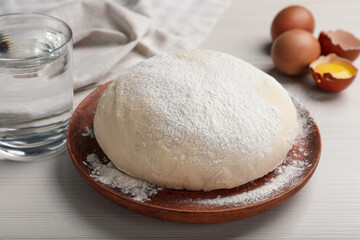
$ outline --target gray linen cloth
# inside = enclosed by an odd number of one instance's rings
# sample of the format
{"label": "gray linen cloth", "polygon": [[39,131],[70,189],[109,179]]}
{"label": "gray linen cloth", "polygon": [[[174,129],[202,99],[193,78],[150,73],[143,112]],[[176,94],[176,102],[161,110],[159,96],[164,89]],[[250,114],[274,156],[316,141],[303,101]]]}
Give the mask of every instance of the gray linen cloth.
{"label": "gray linen cloth", "polygon": [[196,48],[204,38],[228,4],[229,0],[106,0],[75,0],[69,1],[41,0],[0,0],[0,14],[19,12],[35,12],[44,13],[62,19],[73,29],[73,41],[74,45],[73,62],[74,89],[78,89],[93,83],[101,84],[114,78],[122,71],[140,61],[157,54],[178,49],[189,48]]}

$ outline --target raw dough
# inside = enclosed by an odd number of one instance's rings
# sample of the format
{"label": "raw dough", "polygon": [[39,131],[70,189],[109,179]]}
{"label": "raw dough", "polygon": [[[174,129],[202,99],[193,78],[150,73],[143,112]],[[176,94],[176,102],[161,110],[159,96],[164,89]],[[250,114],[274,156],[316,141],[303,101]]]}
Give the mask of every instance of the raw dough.
{"label": "raw dough", "polygon": [[187,50],[153,57],[133,67],[121,75],[107,88],[98,104],[94,121],[94,130],[97,141],[110,160],[121,170],[129,174],[152,183],[176,189],[201,190],[207,191],[217,189],[236,187],[263,176],[281,164],[291,147],[297,131],[297,119],[296,110],[288,94],[275,79],[246,62],[226,54],[202,50]]}

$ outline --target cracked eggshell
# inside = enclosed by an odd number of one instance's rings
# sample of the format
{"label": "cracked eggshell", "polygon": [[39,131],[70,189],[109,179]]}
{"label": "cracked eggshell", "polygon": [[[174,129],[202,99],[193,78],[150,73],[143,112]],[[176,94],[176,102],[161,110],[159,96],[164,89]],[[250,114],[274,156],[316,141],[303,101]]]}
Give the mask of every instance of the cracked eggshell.
{"label": "cracked eggshell", "polygon": [[327,55],[331,53],[334,53],[339,56],[347,59],[353,61],[359,56],[360,52],[360,41],[357,37],[350,33],[346,31],[338,29],[334,31],[322,31],[319,36],[319,40],[321,47],[321,55]]}
{"label": "cracked eggshell", "polygon": [[[321,56],[316,60],[310,64],[310,70],[313,77],[317,85],[324,90],[330,92],[336,93],[341,91],[347,88],[354,80],[356,76],[358,69],[354,66],[353,66],[352,62],[344,58],[340,57],[335,54],[330,54],[326,56]],[[316,71],[316,67],[324,63],[328,63],[331,62],[341,62],[341,64],[345,65],[355,73],[351,77],[347,78],[337,78],[332,75],[330,71],[322,74]]]}

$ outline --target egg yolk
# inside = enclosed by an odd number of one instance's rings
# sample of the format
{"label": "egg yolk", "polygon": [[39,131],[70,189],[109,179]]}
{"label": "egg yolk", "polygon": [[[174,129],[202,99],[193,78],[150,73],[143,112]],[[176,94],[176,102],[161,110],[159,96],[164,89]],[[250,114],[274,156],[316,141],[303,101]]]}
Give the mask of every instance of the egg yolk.
{"label": "egg yolk", "polygon": [[327,63],[322,63],[315,67],[316,72],[320,73],[322,75],[326,73],[330,73],[333,77],[343,79],[349,78],[353,76],[356,72],[356,70],[352,68],[352,67],[345,63],[339,62],[325,62]]}

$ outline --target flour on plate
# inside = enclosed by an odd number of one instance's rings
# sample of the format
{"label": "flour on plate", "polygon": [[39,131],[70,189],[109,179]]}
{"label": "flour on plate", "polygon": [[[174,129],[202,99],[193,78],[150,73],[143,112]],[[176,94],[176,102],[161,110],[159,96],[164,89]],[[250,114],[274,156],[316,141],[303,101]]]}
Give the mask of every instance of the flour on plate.
{"label": "flour on plate", "polygon": [[158,190],[162,189],[162,188],[153,184],[141,180],[124,173],[117,169],[111,162],[104,164],[98,159],[97,155],[93,153],[87,156],[87,161],[82,162],[87,165],[92,169],[91,176],[98,181],[113,188],[117,188],[121,190],[122,193],[128,195],[133,199],[137,201],[144,202],[150,200],[149,197],[157,193]]}

